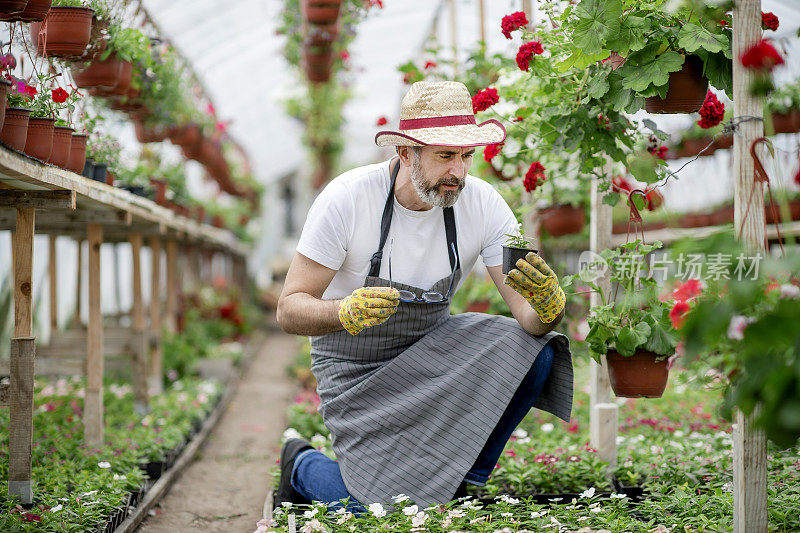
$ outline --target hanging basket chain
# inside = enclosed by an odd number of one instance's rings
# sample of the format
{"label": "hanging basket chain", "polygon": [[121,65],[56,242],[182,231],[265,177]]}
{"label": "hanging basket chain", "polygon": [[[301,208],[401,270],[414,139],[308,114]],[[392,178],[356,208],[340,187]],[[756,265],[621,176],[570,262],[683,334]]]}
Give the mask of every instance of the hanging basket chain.
{"label": "hanging basket chain", "polygon": [[[770,204],[779,244],[783,256],[786,255],[780,230],[780,221],[772,194],[769,177],[760,159],[755,150],[758,144],[763,143],[772,144],[770,140],[763,136],[756,139],[751,143],[749,151],[754,162],[754,183],[766,183]],[[744,226],[747,221],[750,214],[750,208],[753,201],[753,197],[756,187],[753,187],[750,192],[742,223],[736,239],[741,239]],[[765,247],[768,248],[768,239],[765,231]],[[765,226],[767,221],[764,221]]]}

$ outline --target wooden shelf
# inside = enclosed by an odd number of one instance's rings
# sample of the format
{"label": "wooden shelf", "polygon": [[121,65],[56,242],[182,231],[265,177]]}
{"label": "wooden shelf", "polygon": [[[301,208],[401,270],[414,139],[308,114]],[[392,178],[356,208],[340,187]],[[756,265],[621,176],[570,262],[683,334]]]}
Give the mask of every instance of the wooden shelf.
{"label": "wooden shelf", "polygon": [[[0,189],[43,190],[70,190],[76,192],[76,209],[52,209],[36,212],[36,233],[86,237],[86,223],[99,223],[103,228],[103,242],[117,242],[126,241],[131,233],[188,241],[239,256],[246,256],[250,251],[250,247],[245,245],[231,232],[178,215],[148,199],[133,194],[129,192],[41,162],[19,153],[4,146],[0,146]],[[0,231],[15,228],[16,210],[12,208],[0,208]]]}

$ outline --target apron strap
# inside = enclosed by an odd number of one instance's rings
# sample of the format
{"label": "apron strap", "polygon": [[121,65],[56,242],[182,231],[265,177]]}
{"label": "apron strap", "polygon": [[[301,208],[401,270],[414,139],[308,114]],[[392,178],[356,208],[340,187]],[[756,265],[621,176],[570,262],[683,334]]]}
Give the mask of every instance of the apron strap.
{"label": "apron strap", "polygon": [[[394,209],[394,190],[397,176],[399,172],[400,164],[399,159],[396,166],[391,172],[391,180],[389,192],[386,200],[381,220],[381,229],[380,240],[378,249],[371,258],[369,276],[378,278],[382,261],[383,249],[388,238],[391,221]],[[446,234],[446,238],[448,243],[448,256],[450,261],[451,269],[456,265],[460,269],[460,261],[457,244],[456,225],[452,206],[443,209],[443,214]],[[455,249],[455,255],[453,255],[453,246]]]}

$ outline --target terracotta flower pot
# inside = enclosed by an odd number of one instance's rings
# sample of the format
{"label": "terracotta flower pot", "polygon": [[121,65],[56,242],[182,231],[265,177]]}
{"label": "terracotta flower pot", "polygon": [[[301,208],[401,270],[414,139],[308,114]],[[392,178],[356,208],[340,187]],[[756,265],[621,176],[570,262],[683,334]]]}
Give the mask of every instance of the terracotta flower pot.
{"label": "terracotta flower pot", "polygon": [[167,182],[163,180],[152,178],[150,178],[150,183],[153,187],[155,192],[155,200],[157,204],[162,205],[166,205],[166,193],[168,186]]}
{"label": "terracotta flower pot", "polygon": [[65,126],[54,126],[52,149],[51,154],[47,161],[49,163],[62,168],[66,168],[70,155],[71,151],[73,129]]}
{"label": "terracotta flower pot", "polygon": [[334,23],[338,18],[342,0],[302,0],[302,9],[305,19],[312,24],[323,25],[328,25]]}
{"label": "terracotta flower pot", "polygon": [[794,133],[800,129],[800,111],[792,111],[787,113],[772,113],[772,120],[774,133]]}
{"label": "terracotta flower pot", "polygon": [[333,63],[333,54],[331,48],[317,47],[308,47],[304,49],[304,61],[307,78],[313,82],[325,82],[329,80],[331,75],[331,70]]}
{"label": "terracotta flower pot", "polygon": [[32,22],[30,28],[31,38],[36,44],[38,54],[59,57],[81,56],[89,42],[91,34],[92,18],[94,13],[91,9],[83,7],[52,7],[43,22]]}
{"label": "terracotta flower pot", "polygon": [[54,124],[56,120],[46,117],[30,117],[28,125],[28,131],[25,146],[23,151],[28,155],[42,161],[47,161],[51,154],[53,145]]}
{"label": "terracotta flower pot", "polygon": [[311,24],[313,25],[308,25],[307,36],[305,42],[307,46],[331,46],[338,36],[338,24],[332,24],[320,26]]}
{"label": "terracotta flower pot", "polygon": [[120,68],[116,80],[116,84],[112,87],[100,86],[96,86],[89,88],[89,93],[94,96],[110,97],[113,96],[125,96],[129,89],[132,77],[132,65],[129,61],[119,60],[119,66]]}
{"label": "terracotta flower pot", "polygon": [[161,142],[166,139],[166,133],[162,131],[153,128],[147,127],[144,123],[142,118],[134,116],[132,119],[134,126],[136,138],[141,143]]}
{"label": "terracotta flower pot", "polygon": [[94,59],[86,66],[82,68],[72,68],[72,74],[73,78],[78,86],[82,88],[97,88],[109,90],[114,88],[120,80],[123,66],[123,62],[117,59],[115,55],[111,55],[105,60]]}
{"label": "terracotta flower pot", "polygon": [[706,97],[709,81],[703,74],[703,62],[697,55],[687,55],[680,71],[670,73],[666,98],[657,96],[646,98],[645,108],[648,113],[664,114],[669,113],[690,113],[700,110]]}
{"label": "terracotta flower pot", "polygon": [[26,143],[28,126],[30,114],[30,109],[11,107],[5,109],[5,115],[2,129],[0,132],[0,140],[10,147],[18,151],[23,151]]}
{"label": "terracotta flower pot", "polygon": [[86,158],[86,152],[87,134],[81,134],[73,133],[71,137],[70,153],[67,161],[66,168],[71,171],[80,174],[84,169]]}
{"label": "terracotta flower pot", "polygon": [[26,8],[20,15],[20,20],[24,22],[33,22],[42,21],[45,19],[51,8],[52,0],[28,0]]}
{"label": "terracotta flower pot", "polygon": [[20,16],[25,9],[28,2],[27,0],[0,0],[0,20],[9,22],[22,20]]}
{"label": "terracotta flower pot", "polygon": [[572,234],[580,232],[583,228],[585,224],[585,214],[582,206],[574,207],[576,206],[568,205],[561,205],[551,206],[539,211],[539,219],[541,220],[542,228],[546,231],[548,235],[555,237],[568,234]]}
{"label": "terracotta flower pot", "polygon": [[4,121],[6,108],[5,104],[7,95],[11,87],[11,82],[4,78],[0,78],[0,128],[1,130]]}
{"label": "terracotta flower pot", "polygon": [[199,205],[195,206],[195,217],[198,223],[203,223],[205,219],[205,209],[202,205]]}
{"label": "terracotta flower pot", "polygon": [[490,304],[491,304],[489,300],[478,300],[469,303],[466,308],[464,312],[477,312],[484,313],[488,312],[490,308]]}
{"label": "terracotta flower pot", "polygon": [[216,227],[221,228],[225,227],[224,220],[220,215],[214,215],[212,221],[212,225]]}
{"label": "terracotta flower pot", "polygon": [[202,133],[199,127],[195,124],[188,124],[186,125],[173,127],[168,130],[168,135],[171,142],[176,145],[183,147],[187,146],[192,147],[196,145],[201,141]]}
{"label": "terracotta flower pot", "polygon": [[611,386],[616,396],[621,397],[638,397],[657,398],[663,395],[668,379],[667,357],[658,355],[645,350],[638,350],[633,356],[626,357],[613,350],[607,353],[608,370]]}

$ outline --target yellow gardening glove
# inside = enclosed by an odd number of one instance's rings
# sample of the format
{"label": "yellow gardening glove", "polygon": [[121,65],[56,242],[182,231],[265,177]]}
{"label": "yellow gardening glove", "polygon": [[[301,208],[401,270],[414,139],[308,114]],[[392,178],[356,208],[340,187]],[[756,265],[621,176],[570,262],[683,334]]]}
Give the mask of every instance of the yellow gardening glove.
{"label": "yellow gardening glove", "polygon": [[364,287],[356,289],[353,293],[342,300],[339,305],[339,319],[345,330],[352,335],[358,334],[362,329],[378,325],[385,321],[396,312],[399,301],[399,293],[397,289],[388,287]]}
{"label": "yellow gardening glove", "polygon": [[535,310],[543,323],[552,323],[565,307],[565,294],[560,286],[556,275],[543,259],[534,253],[529,252],[524,259],[519,259],[516,264],[516,268],[511,270],[503,281],[525,298]]}

